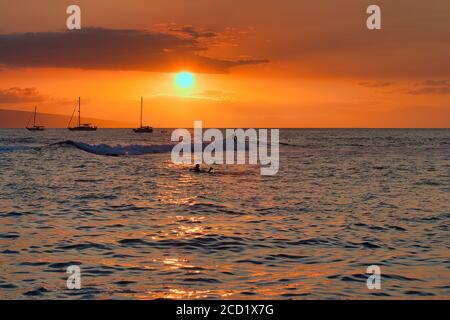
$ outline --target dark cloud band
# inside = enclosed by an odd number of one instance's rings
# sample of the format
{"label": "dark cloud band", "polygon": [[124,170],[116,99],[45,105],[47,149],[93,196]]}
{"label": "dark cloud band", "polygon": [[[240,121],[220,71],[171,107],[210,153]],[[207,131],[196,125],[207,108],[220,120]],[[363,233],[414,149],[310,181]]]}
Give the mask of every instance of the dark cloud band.
{"label": "dark cloud band", "polygon": [[138,30],[126,30],[91,28],[83,28],[85,29],[61,32],[21,33],[0,35],[0,65],[11,67],[42,67],[75,68],[105,70],[121,70],[170,72],[188,68],[190,71],[209,73],[226,73],[233,67],[263,63],[268,60],[222,60],[204,56],[204,54],[208,49],[195,38],[189,39],[183,39],[174,35],[161,33],[154,33]]}

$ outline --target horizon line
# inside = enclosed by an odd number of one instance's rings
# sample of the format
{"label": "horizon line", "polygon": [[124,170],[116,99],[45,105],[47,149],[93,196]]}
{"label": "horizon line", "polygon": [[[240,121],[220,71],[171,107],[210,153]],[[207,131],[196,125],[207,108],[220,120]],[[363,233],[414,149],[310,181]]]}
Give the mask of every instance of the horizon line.
{"label": "horizon line", "polygon": [[[296,130],[300,129],[311,130],[340,130],[344,129],[363,130],[386,130],[390,129],[395,130],[449,130],[450,127],[203,127],[204,130],[211,129],[273,129]],[[136,127],[98,127],[98,130],[103,129],[111,130],[118,129],[133,129]],[[0,130],[11,130],[26,129],[26,127],[0,127]],[[56,130],[65,130],[69,128],[65,127],[44,127],[45,129]],[[154,129],[180,129],[180,127],[151,127]],[[182,129],[194,129],[194,127],[182,127]]]}

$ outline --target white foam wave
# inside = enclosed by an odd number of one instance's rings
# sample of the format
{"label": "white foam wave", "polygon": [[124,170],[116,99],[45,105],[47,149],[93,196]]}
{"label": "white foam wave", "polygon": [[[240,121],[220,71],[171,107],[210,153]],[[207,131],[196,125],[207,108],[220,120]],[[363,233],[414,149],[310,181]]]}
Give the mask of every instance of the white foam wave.
{"label": "white foam wave", "polygon": [[112,146],[105,144],[92,145],[87,143],[68,140],[67,141],[60,142],[55,145],[66,146],[71,146],[89,153],[100,155],[112,156],[131,155],[140,155],[156,153],[166,153],[172,150],[173,146],[172,144],[156,145],[128,145],[124,146],[120,145]]}

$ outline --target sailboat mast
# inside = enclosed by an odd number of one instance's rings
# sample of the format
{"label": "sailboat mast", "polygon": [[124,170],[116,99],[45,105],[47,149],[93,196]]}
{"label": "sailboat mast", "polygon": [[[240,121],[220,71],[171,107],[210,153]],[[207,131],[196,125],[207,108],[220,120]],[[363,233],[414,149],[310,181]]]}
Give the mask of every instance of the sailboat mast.
{"label": "sailboat mast", "polygon": [[140,122],[140,126],[142,129],[143,123],[142,119],[143,111],[143,98],[141,95],[141,107]]}
{"label": "sailboat mast", "polygon": [[78,127],[80,127],[81,119],[81,112],[80,108],[81,108],[80,104],[80,100],[81,100],[79,96],[78,103]]}
{"label": "sailboat mast", "polygon": [[33,127],[37,126],[36,125],[36,118],[37,106],[35,106],[34,118],[33,123]]}

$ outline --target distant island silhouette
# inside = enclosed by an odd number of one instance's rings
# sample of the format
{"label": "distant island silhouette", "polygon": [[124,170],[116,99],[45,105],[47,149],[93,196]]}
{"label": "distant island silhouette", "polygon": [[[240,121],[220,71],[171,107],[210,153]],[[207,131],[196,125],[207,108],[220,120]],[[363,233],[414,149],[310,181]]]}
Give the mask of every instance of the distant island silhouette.
{"label": "distant island silhouette", "polygon": [[[5,109],[0,109],[0,128],[24,128],[29,120],[33,116],[33,112],[21,111]],[[39,123],[43,125],[47,128],[67,128],[70,116],[64,115],[41,113],[40,112],[38,116],[39,120]],[[88,118],[84,118],[84,121],[91,123],[94,123],[100,127],[98,128],[130,128],[134,126],[132,123],[122,122],[104,119]]]}

